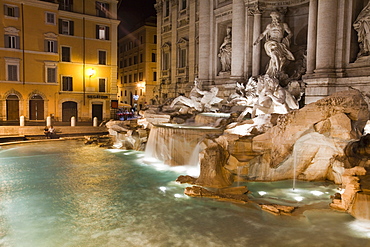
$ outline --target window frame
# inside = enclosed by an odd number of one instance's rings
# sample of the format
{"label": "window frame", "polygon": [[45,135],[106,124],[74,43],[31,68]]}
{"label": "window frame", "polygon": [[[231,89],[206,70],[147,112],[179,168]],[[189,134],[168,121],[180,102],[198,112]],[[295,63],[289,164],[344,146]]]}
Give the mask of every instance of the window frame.
{"label": "window frame", "polygon": [[98,78],[98,92],[107,92],[107,88],[106,88],[107,86],[107,82],[106,84],[107,79],[105,78]]}
{"label": "window frame", "polygon": [[[4,5],[4,15],[8,18],[16,18],[16,20],[19,16],[19,7],[17,5],[5,4]],[[8,11],[13,10],[12,13],[11,13]]]}
{"label": "window frame", "polygon": [[[45,23],[51,25],[56,25],[56,13],[52,12],[50,12],[46,11],[45,14]],[[53,16],[53,18],[52,22],[49,21],[49,16]]]}
{"label": "window frame", "polygon": [[[59,34],[73,36],[74,34],[74,21],[66,19],[59,19]],[[67,26],[64,26],[65,23],[67,23]]]}
{"label": "window frame", "polygon": [[10,34],[5,34],[4,37],[4,46],[5,48],[14,49],[20,49],[20,37],[18,35]]}
{"label": "window frame", "polygon": [[73,91],[73,78],[72,76],[68,76],[62,75],[61,84],[61,91],[67,91],[65,92],[72,91]]}
{"label": "window frame", "polygon": [[164,18],[166,18],[170,16],[170,2],[169,0],[165,0],[164,2],[163,13]]}
{"label": "window frame", "polygon": [[[61,54],[60,59],[61,57],[61,62],[71,62],[71,47],[67,46],[61,46]],[[64,53],[64,49],[68,49],[68,55],[66,56],[65,51]],[[66,60],[63,58],[65,57],[68,57],[68,59]]]}
{"label": "window frame", "polygon": [[[45,66],[45,83],[57,83],[57,62],[52,62],[46,61],[44,62]],[[51,68],[54,72],[54,75],[50,76],[50,70]],[[51,79],[53,80],[48,80]]]}
{"label": "window frame", "polygon": [[110,37],[109,26],[103,25],[98,25],[100,24],[96,25],[96,39],[103,40],[110,40]]}
{"label": "window frame", "polygon": [[96,1],[95,2],[96,16],[106,18],[110,17],[109,16],[109,7],[110,7],[109,3],[106,2]]}
{"label": "window frame", "polygon": [[[107,51],[103,50],[98,50],[98,64],[101,65],[107,65]],[[105,54],[104,55],[104,56],[101,55]]]}
{"label": "window frame", "polygon": [[187,66],[187,53],[188,53],[186,48],[182,47],[179,47],[178,52],[178,68],[186,68]]}
{"label": "window frame", "polygon": [[58,53],[58,42],[55,40],[45,39],[45,52],[56,53]]}
{"label": "window frame", "polygon": [[73,0],[60,0],[59,3],[59,9],[61,10],[68,11],[72,11],[73,9]]}
{"label": "window frame", "polygon": [[179,10],[180,12],[186,10],[187,8],[187,0],[179,0]]}
{"label": "window frame", "polygon": [[[12,82],[19,82],[20,80],[20,59],[18,58],[5,58],[6,74],[6,80]],[[15,70],[15,74],[13,74],[14,71],[10,71],[10,66],[13,66],[11,67],[16,69]],[[12,77],[15,76],[16,78]]]}

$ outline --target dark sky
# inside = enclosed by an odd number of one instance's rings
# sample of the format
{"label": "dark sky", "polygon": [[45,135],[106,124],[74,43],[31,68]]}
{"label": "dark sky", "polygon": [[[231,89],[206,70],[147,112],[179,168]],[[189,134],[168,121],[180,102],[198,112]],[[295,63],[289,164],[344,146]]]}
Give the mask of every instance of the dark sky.
{"label": "dark sky", "polygon": [[125,35],[134,29],[136,25],[145,20],[147,17],[156,15],[156,11],[154,7],[156,0],[122,0],[118,10],[118,17],[121,22],[119,28],[119,36],[121,37]]}

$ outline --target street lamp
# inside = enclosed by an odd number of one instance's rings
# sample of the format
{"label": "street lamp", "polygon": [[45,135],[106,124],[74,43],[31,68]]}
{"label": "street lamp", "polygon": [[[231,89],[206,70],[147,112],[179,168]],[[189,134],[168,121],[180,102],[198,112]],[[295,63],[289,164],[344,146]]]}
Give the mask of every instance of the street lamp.
{"label": "street lamp", "polygon": [[95,70],[96,69],[92,68],[87,70],[87,74],[89,77],[90,78],[95,75]]}

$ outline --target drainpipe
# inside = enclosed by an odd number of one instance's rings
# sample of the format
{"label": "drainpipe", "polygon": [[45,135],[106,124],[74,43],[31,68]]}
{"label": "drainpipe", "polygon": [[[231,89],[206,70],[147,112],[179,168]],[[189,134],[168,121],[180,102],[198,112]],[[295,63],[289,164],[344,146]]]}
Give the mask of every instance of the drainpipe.
{"label": "drainpipe", "polygon": [[[85,28],[85,17],[83,17],[83,36],[83,48],[82,46],[83,52],[83,69],[82,73],[83,77],[83,104],[85,107],[86,102],[85,98],[86,94],[86,79],[85,81],[86,73],[86,58],[85,49],[86,45]],[[83,0],[83,13],[85,16],[85,0]]]}
{"label": "drainpipe", "polygon": [[24,5],[25,4],[21,3],[21,16],[22,22],[21,20],[22,30],[22,80],[23,86],[25,83],[25,45],[25,40],[24,33],[25,35],[24,28]]}
{"label": "drainpipe", "polygon": [[83,74],[82,72],[83,76],[83,104],[84,106],[86,102],[85,101],[86,87],[86,83],[85,79],[86,75],[85,69],[86,65],[85,62],[86,64],[86,59],[85,48],[86,44],[85,29],[85,17],[83,17]]}

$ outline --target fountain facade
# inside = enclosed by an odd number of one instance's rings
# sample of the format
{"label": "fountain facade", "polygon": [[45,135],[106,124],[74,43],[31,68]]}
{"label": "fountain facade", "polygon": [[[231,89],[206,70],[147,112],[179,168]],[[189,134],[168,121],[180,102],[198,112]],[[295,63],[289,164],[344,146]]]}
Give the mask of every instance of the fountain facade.
{"label": "fountain facade", "polygon": [[[194,123],[197,115],[203,112],[225,112],[230,114],[230,118],[203,122],[218,128],[220,132],[206,135],[204,130],[197,132],[192,128],[185,128],[181,125],[155,124],[146,147],[148,153],[170,165],[188,165],[193,148],[201,146],[199,156],[201,168],[198,178],[185,178],[186,182],[209,188],[219,189],[230,186],[236,181],[277,181],[291,179],[296,185],[296,180],[315,181],[327,180],[339,185],[344,189],[344,193],[334,197],[332,208],[358,213],[367,196],[360,177],[366,175],[366,169],[349,170],[353,167],[368,167],[367,162],[352,163],[353,157],[348,156],[348,144],[361,137],[369,115],[368,98],[362,93],[369,90],[369,70],[361,72],[369,63],[370,55],[367,51],[368,36],[365,27],[369,6],[366,1],[355,1],[346,8],[344,2],[339,6],[338,1],[267,1],[216,1],[206,0],[199,1],[199,73],[193,72],[190,77],[194,77],[195,85],[176,83],[189,78],[181,78],[181,73],[175,68],[169,72],[178,71],[176,75],[162,73],[161,84],[158,90],[163,106],[155,114],[168,116],[168,123]],[[174,39],[173,32],[160,40],[161,53],[169,55],[171,43]],[[358,33],[357,48],[351,43],[355,35],[349,23],[355,19],[354,30]],[[180,38],[181,43],[197,44],[187,38]],[[169,2],[157,0],[157,9]],[[164,32],[171,30],[171,26],[159,26]],[[158,23],[165,24],[171,16]],[[216,30],[215,35],[211,35],[210,30]],[[200,193],[204,193],[203,189],[196,188]],[[194,6],[194,1],[189,1],[189,5]],[[158,11],[160,20],[163,13]],[[260,51],[263,43],[264,53]],[[339,20],[342,26],[336,26]],[[339,9],[334,14],[333,9]],[[165,38],[171,38],[167,43]]]}

